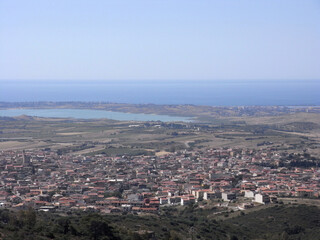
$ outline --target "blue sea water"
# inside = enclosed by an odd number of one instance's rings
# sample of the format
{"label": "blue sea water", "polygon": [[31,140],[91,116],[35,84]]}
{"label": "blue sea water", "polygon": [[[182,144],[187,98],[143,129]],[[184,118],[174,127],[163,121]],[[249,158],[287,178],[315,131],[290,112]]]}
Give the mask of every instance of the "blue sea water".
{"label": "blue sea water", "polygon": [[279,81],[273,80],[237,80],[203,81],[187,81],[177,80],[173,81],[165,80],[135,81],[131,80],[125,81],[86,81],[38,80],[34,81],[24,80],[15,81],[11,80],[0,80],[0,101],[10,102],[39,101],[89,101],[142,104],[150,103],[157,104],[186,104],[220,106],[232,106],[275,105],[289,106],[298,105],[320,105],[320,80],[283,80]]}

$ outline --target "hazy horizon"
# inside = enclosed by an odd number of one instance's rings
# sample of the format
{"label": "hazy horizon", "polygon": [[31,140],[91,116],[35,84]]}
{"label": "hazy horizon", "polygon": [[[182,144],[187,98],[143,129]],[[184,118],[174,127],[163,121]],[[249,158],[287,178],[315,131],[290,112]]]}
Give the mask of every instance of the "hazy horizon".
{"label": "hazy horizon", "polygon": [[320,2],[312,0],[306,1],[290,0],[278,1],[274,0],[254,1],[220,1],[208,0],[198,1],[184,0],[170,1],[166,0],[158,1],[141,0],[137,1],[70,0],[68,1],[12,0],[0,2],[0,79],[12,80],[16,79],[61,80],[93,79],[100,80],[173,80],[178,79],[191,80],[206,79],[234,80],[239,79],[263,80],[272,79],[276,80],[291,79],[301,80],[308,79],[320,80],[320,45]]}

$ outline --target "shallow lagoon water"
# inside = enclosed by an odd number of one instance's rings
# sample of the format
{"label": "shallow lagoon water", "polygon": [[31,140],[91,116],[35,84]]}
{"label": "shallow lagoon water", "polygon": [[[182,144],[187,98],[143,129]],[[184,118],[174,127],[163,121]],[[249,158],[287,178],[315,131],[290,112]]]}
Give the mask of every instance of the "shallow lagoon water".
{"label": "shallow lagoon water", "polygon": [[127,121],[156,121],[171,122],[182,121],[187,122],[192,120],[190,118],[170,116],[165,115],[143,114],[128,113],[107,111],[101,110],[79,109],[6,109],[4,110],[0,110],[0,116],[5,117],[12,117],[24,115],[41,117],[54,118],[65,118],[88,119],[103,119],[105,118],[114,120]]}

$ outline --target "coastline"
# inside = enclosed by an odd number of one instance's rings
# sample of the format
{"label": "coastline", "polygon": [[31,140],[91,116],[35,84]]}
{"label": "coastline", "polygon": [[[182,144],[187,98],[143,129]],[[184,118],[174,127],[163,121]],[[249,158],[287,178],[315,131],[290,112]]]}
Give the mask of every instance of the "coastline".
{"label": "coastline", "polygon": [[137,114],[162,115],[162,116],[179,117],[190,118],[196,121],[209,121],[221,118],[222,117],[240,117],[275,116],[300,112],[307,113],[320,113],[320,106],[232,106],[234,107],[226,106],[216,106],[194,105],[189,104],[179,105],[138,104],[117,103],[101,102],[81,102],[77,101],[71,102],[56,102],[43,101],[39,102],[0,102],[0,110],[13,109],[68,109],[91,110],[105,111],[118,113]]}

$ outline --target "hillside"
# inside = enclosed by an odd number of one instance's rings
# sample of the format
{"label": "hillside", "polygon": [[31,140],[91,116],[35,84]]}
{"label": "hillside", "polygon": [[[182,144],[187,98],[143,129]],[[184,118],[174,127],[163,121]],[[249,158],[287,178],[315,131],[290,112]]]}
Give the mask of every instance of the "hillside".
{"label": "hillside", "polygon": [[44,239],[75,239],[79,240],[84,239],[174,239],[234,239],[319,239],[320,233],[320,209],[314,206],[298,205],[278,205],[245,214],[242,212],[232,216],[226,216],[225,220],[218,220],[220,216],[214,217],[215,208],[204,210],[191,206],[183,209],[171,208],[165,209],[160,216],[152,215],[146,215],[142,216],[132,215],[99,215],[95,213],[85,213],[83,212],[73,213],[66,216],[61,216],[57,214],[37,213],[30,209],[25,211],[13,212],[6,210],[0,210],[0,231],[2,239]]}

